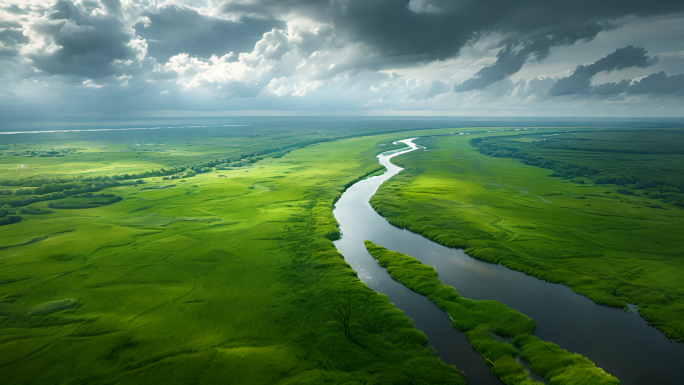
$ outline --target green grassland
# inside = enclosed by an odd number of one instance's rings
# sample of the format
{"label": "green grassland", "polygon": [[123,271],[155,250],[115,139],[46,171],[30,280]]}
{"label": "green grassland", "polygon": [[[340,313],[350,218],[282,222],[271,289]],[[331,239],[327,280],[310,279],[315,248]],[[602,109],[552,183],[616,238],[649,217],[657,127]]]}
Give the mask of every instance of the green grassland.
{"label": "green grassland", "polygon": [[[4,384],[154,384],[232,383],[237,384],[381,384],[463,384],[461,371],[440,361],[429,348],[427,339],[387,298],[364,285],[330,242],[339,235],[331,206],[347,185],[379,169],[374,155],[393,146],[377,147],[416,133],[406,133],[344,140],[307,146],[285,153],[264,154],[261,159],[244,167],[211,171],[169,180],[154,176],[90,191],[5,209],[22,220],[0,227],[0,374]],[[2,174],[8,180],[21,177],[23,181],[59,174],[139,173],[154,168],[171,168],[228,153],[232,150],[210,146],[191,150],[175,145],[178,151],[202,153],[202,157],[169,161],[136,158],[128,152],[123,159],[109,158],[92,148],[62,157],[21,158],[30,171],[33,161],[42,168],[33,174]],[[4,154],[0,160],[5,169],[15,156]],[[6,189],[43,188],[11,185]]]}
{"label": "green grassland", "polygon": [[[671,338],[684,342],[684,249],[681,236],[684,232],[684,211],[675,205],[654,200],[639,183],[659,179],[652,191],[669,190],[663,193],[678,194],[674,189],[682,173],[681,151],[674,145],[657,152],[658,145],[648,146],[650,154],[643,154],[645,145],[627,142],[648,136],[659,144],[683,137],[680,131],[648,132],[621,130],[611,152],[597,150],[607,148],[614,133],[587,129],[570,132],[541,128],[532,132],[509,130],[471,130],[470,135],[437,136],[418,139],[417,143],[426,146],[427,150],[410,153],[394,161],[406,169],[382,186],[370,204],[393,224],[422,234],[447,246],[464,248],[469,255],[553,282],[561,283],[601,304],[625,308],[625,303],[637,304],[640,315]],[[597,183],[597,178],[629,174],[631,183]],[[561,136],[551,148],[538,142]],[[564,137],[575,144],[560,148]],[[482,148],[482,143],[490,143],[499,149]],[[568,175],[561,175],[562,170],[573,170]],[[624,190],[641,192],[630,195]],[[516,155],[515,147],[525,156]]]}
{"label": "green grassland", "polygon": [[[371,204],[394,224],[414,230],[446,245],[464,247],[469,254],[568,286],[598,302],[615,306],[636,303],[642,316],[675,339],[684,336],[683,270],[681,237],[683,221],[677,197],[676,146],[645,155],[654,160],[641,173],[612,166],[584,176],[587,153],[605,164],[597,145],[551,128],[530,132],[496,129],[470,129],[470,135],[437,136],[454,130],[398,131],[366,127],[339,132],[320,129],[207,130],[200,135],[191,131],[49,134],[25,142],[13,136],[0,146],[0,374],[5,384],[212,383],[259,384],[429,384],[463,384],[462,372],[435,357],[425,336],[383,296],[364,285],[330,242],[340,236],[331,208],[343,190],[362,178],[379,173],[375,154],[398,148],[390,143],[408,137],[427,136],[417,141],[428,148],[398,157],[405,170],[383,185]],[[556,363],[593,366],[547,342],[528,335],[535,322],[495,302],[460,299],[451,288],[441,302],[476,348],[495,365],[495,374],[513,381],[527,381],[522,368],[509,359],[517,353],[545,376],[572,384]],[[584,144],[584,156],[572,158],[578,144],[568,151],[540,144],[546,134]],[[619,184],[592,185],[593,179],[630,175]],[[498,340],[497,334],[513,337],[521,352]],[[550,170],[533,165],[530,157],[556,163]],[[620,157],[635,148],[626,139]],[[604,135],[604,131],[584,130],[581,135]],[[473,137],[492,137],[485,142],[470,144]],[[420,274],[435,273],[424,265]]]}
{"label": "green grassland", "polygon": [[649,206],[656,208],[666,208],[660,204],[670,204],[684,209],[684,130],[668,129],[652,129],[648,131],[614,129],[609,131],[577,132],[564,132],[552,134],[532,134],[497,136],[474,139],[471,143],[476,146],[481,153],[498,157],[509,157],[519,159],[526,164],[550,169],[554,171],[552,175],[583,184],[609,184],[621,186],[617,193],[629,196],[645,196],[650,199]]}
{"label": "green grassland", "polygon": [[[427,297],[450,315],[453,326],[459,330],[464,331],[472,346],[483,356],[493,372],[507,385],[528,385],[541,384],[528,378],[528,373],[514,357],[521,356],[530,363],[531,368],[543,376],[553,384],[563,385],[584,384],[619,384],[619,380],[597,367],[588,359],[578,354],[573,354],[549,342],[542,341],[530,334],[536,326],[536,322],[530,318],[495,301],[476,301],[460,297],[451,286],[445,285],[440,281],[434,268],[423,264],[411,256],[388,250],[369,241],[365,241],[366,248],[381,266],[385,266],[391,277],[413,290]],[[512,343],[498,340],[496,336],[513,337]]]}
{"label": "green grassland", "polygon": [[[81,199],[76,201],[71,198],[93,198],[84,196],[109,188],[143,184],[146,178],[162,176],[164,180],[179,180],[214,170],[248,169],[266,156],[280,158],[294,149],[313,144],[382,132],[401,131],[402,128],[353,126],[345,130],[323,130],[309,124],[308,128],[246,127],[221,128],[205,127],[199,131],[170,128],[162,130],[119,130],[88,132],[25,134],[3,135],[6,143],[0,146],[0,226],[15,223],[22,220],[20,209],[38,202],[50,201],[48,207],[75,208],[86,208],[114,203],[118,197],[108,200]],[[25,141],[34,137],[38,140],[21,142],[22,137]]]}
{"label": "green grassland", "polygon": [[338,130],[328,124],[287,127],[270,126],[178,128],[170,128],[155,130],[121,130],[89,132],[26,134],[22,135],[3,135],[0,147],[0,180],[56,178],[63,176],[75,177],[124,175],[165,168],[184,167],[210,162],[214,160],[239,156],[246,158],[262,154],[281,155],[301,146],[356,136],[401,131],[402,128],[379,124],[375,126],[353,125]]}

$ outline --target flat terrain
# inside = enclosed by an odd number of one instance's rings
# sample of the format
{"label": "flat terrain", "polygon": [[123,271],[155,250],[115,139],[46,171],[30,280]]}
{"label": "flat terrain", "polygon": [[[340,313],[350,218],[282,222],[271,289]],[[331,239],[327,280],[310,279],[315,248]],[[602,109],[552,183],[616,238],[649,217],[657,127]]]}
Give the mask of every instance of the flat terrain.
{"label": "flat terrain", "polygon": [[[407,134],[396,134],[313,145],[262,159],[242,166],[207,172],[166,180],[161,175],[88,192],[7,208],[23,220],[1,227],[0,254],[0,376],[5,384],[83,384],[87,383],[170,384],[217,383],[251,384],[412,382],[462,384],[461,371],[442,363],[427,346],[427,338],[383,296],[365,287],[330,242],[339,236],[331,205],[347,184],[379,169],[373,156]],[[93,174],[99,153],[29,159],[43,163],[36,179],[53,173],[69,176],[68,172]],[[126,152],[128,159],[122,166],[131,173],[149,170],[150,165]],[[22,188],[36,192],[37,186],[3,186],[11,191]],[[195,150],[191,150],[214,155],[214,146]],[[6,195],[6,202],[16,203],[16,195]],[[80,155],[89,162],[70,162]],[[190,152],[188,147],[175,146],[177,151]],[[159,162],[159,166],[170,168],[175,164]]]}
{"label": "flat terrain", "polygon": [[[522,131],[493,129],[483,131],[472,129],[470,134],[428,137],[415,141],[428,149],[406,155],[394,161],[407,169],[382,186],[371,200],[373,207],[393,224],[410,229],[448,246],[461,247],[470,255],[551,281],[561,283],[599,303],[621,307],[629,303],[636,304],[641,315],[671,338],[684,342],[684,243],[684,210],[676,205],[678,198],[673,186],[682,173],[666,171],[672,169],[683,171],[679,153],[670,146],[668,151],[652,152],[637,158],[649,157],[661,167],[645,166],[635,159],[626,167],[615,154],[597,150],[583,151],[532,146],[533,142],[564,135],[590,136],[591,132],[578,133],[541,128],[524,138]],[[530,157],[518,156],[509,148],[519,148],[543,163],[553,159],[559,162],[557,169],[534,166]],[[638,177],[619,184],[595,183],[599,179],[618,175]],[[568,163],[598,169],[594,175],[570,166],[573,172],[562,176],[562,168]],[[648,188],[659,194],[670,194],[675,198],[666,203],[646,193]],[[667,181],[653,187],[640,186],[639,182],[657,178]],[[472,144],[489,143],[502,148],[485,150]],[[623,145],[623,155],[635,145],[643,153],[643,144]],[[598,131],[596,135],[608,138],[610,134]],[[681,137],[681,132],[671,132],[667,135]],[[634,132],[636,138],[643,137],[644,133]],[[598,145],[582,141],[585,147]],[[624,156],[636,158],[633,152]],[[627,135],[623,133],[617,136],[624,139]],[[672,141],[667,137],[660,142]]]}
{"label": "flat terrain", "polygon": [[[684,208],[680,207],[682,165],[678,131],[662,131],[663,138],[648,137],[638,130],[469,128],[392,132],[378,132],[370,127],[335,134],[321,129],[300,130],[206,131],[80,133],[11,138],[0,147],[0,376],[9,384],[163,383],[308,384],[422,383],[463,384],[461,370],[440,362],[424,335],[388,299],[365,286],[331,244],[340,235],[331,208],[348,185],[381,171],[375,155],[398,147],[393,141],[422,135],[416,143],[427,147],[395,159],[405,170],[384,184],[370,202],[389,221],[449,246],[464,248],[470,255],[567,286],[599,303],[626,308],[627,303],[636,304],[641,315],[673,339],[684,340],[684,244]],[[488,319],[467,327],[474,346],[494,362],[502,350],[510,353],[495,370],[521,383],[529,381],[507,346],[488,352],[492,330],[536,347],[525,354],[533,361],[566,354],[548,343],[526,338],[533,321],[523,331]],[[448,294],[449,305],[475,304]],[[554,377],[555,364],[539,370]],[[415,281],[403,282],[418,292]],[[575,356],[582,367],[594,368]]]}

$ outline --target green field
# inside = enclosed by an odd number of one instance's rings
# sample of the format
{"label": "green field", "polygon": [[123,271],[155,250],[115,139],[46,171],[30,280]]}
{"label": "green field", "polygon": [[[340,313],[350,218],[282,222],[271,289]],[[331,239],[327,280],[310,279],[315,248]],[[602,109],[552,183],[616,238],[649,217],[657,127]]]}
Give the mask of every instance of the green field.
{"label": "green field", "polygon": [[[21,216],[22,221],[1,226],[0,255],[0,376],[5,384],[64,384],[109,383],[152,384],[233,383],[237,384],[406,383],[463,384],[461,371],[441,362],[429,347],[425,336],[383,296],[367,288],[331,244],[339,235],[332,213],[332,203],[351,182],[379,169],[375,155],[407,134],[395,134],[319,144],[268,156],[244,166],[201,173],[172,180],[157,176],[104,188],[97,192],[73,194],[63,189],[64,197],[6,208],[6,215]],[[106,169],[96,163],[100,153],[28,159],[44,163],[32,179],[86,175]],[[130,173],[180,166],[176,161],[153,165],[126,153],[127,159],[111,160],[108,170],[126,170]],[[220,153],[213,147],[196,150],[212,157]],[[35,194],[38,187],[10,185],[2,189],[26,188]],[[18,198],[15,194],[3,196],[11,203]],[[32,178],[21,175],[24,185]],[[5,178],[11,181],[20,171]]]}
{"label": "green field", "polygon": [[[640,315],[673,339],[684,342],[684,265],[682,237],[684,233],[684,210],[676,204],[681,195],[677,186],[684,171],[680,147],[669,144],[683,139],[682,130],[649,131],[625,130],[613,133],[602,130],[540,130],[472,130],[470,134],[423,138],[415,141],[428,149],[408,154],[396,160],[405,170],[383,186],[371,200],[372,206],[392,223],[422,234],[447,246],[464,248],[469,255],[505,266],[553,282],[561,283],[599,303],[624,308],[628,303],[637,304]],[[619,176],[623,179],[617,183],[604,183]],[[609,141],[615,133],[616,142]]]}
{"label": "green field", "polygon": [[[463,247],[471,255],[565,285],[600,303],[624,308],[626,302],[639,305],[639,313],[672,338],[682,340],[684,333],[683,209],[679,204],[682,163],[675,130],[652,146],[636,145],[638,131],[621,130],[610,154],[604,150],[610,136],[605,130],[560,131],[556,130],[468,129],[471,134],[442,136],[454,130],[403,131],[366,127],[337,132],[288,128],[236,131],[160,132],[51,134],[9,141],[0,146],[0,376],[7,384],[152,384],[234,383],[239,384],[463,384],[463,369],[443,364],[414,323],[386,299],[363,284],[331,243],[341,235],[331,211],[333,203],[352,183],[381,171],[375,155],[401,147],[391,143],[409,137],[424,136],[416,142],[427,148],[394,159],[406,169],[383,185],[370,203],[392,222],[449,246]],[[577,364],[608,383],[615,382],[587,360],[529,335],[535,321],[496,302],[464,300],[447,287],[429,292],[395,268],[392,277],[437,301],[507,383],[527,383],[524,369],[511,358],[520,354],[539,372],[561,382],[566,374],[585,378],[571,367]],[[492,337],[496,334],[514,338],[521,351]],[[434,270],[421,264],[418,272],[434,282]]]}

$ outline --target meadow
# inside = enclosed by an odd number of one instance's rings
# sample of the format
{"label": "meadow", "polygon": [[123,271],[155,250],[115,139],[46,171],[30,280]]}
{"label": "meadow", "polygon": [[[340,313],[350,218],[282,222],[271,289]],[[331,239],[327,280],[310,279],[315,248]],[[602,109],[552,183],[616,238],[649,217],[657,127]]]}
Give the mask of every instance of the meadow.
{"label": "meadow", "polygon": [[[212,383],[259,384],[463,384],[463,369],[443,364],[414,323],[386,299],[363,284],[331,243],[341,235],[331,209],[343,191],[358,180],[383,172],[375,157],[380,152],[399,148],[393,141],[415,136],[427,148],[394,159],[406,169],[383,185],[370,203],[394,225],[411,229],[445,245],[465,248],[470,255],[567,286],[599,303],[625,308],[626,302],[637,304],[640,314],[672,338],[682,340],[684,313],[681,232],[684,220],[674,195],[678,180],[676,146],[649,156],[658,167],[656,187],[646,186],[656,168],[608,166],[600,150],[581,154],[538,143],[555,136],[596,147],[587,136],[580,140],[564,135],[605,135],[605,130],[530,129],[468,128],[469,135],[450,135],[453,129],[409,131],[400,128],[364,126],[335,131],[314,125],[308,128],[210,128],[194,130],[56,133],[8,137],[0,147],[0,373],[7,384]],[[406,285],[438,302],[507,383],[526,383],[523,367],[511,361],[516,354],[528,360],[539,373],[563,382],[563,375],[593,368],[592,363],[529,335],[535,324],[530,318],[493,301],[470,301],[443,287],[429,293],[408,280]],[[431,267],[408,264],[429,276]],[[582,173],[598,163],[603,166],[594,174]],[[623,183],[607,183],[620,175]],[[595,157],[591,167],[587,153]]]}
{"label": "meadow", "polygon": [[[312,144],[308,136],[289,151],[280,150],[259,155],[259,159],[241,166],[190,174],[192,165],[236,153],[250,155],[265,147],[250,147],[248,139],[232,138],[233,147],[193,145],[197,142],[209,142],[207,138],[181,139],[192,146],[166,142],[180,153],[176,158],[157,155],[149,163],[136,152],[118,152],[108,165],[99,164],[107,154],[92,143],[73,144],[79,152],[60,157],[26,157],[12,153],[40,145],[18,143],[2,155],[3,173],[7,215],[21,216],[20,221],[0,227],[0,376],[5,384],[110,384],[184,384],[207,383],[260,384],[382,383],[393,384],[463,384],[461,370],[444,364],[429,347],[427,339],[386,297],[365,287],[331,243],[339,234],[331,206],[348,185],[379,170],[375,155],[408,134],[401,133]],[[154,175],[135,180],[109,177],[113,184],[98,191],[70,193],[83,185],[39,195],[48,190],[29,181],[45,178],[71,178],[78,183],[96,185],[83,180],[112,173],[133,175],[160,169],[177,171],[173,180],[167,175]],[[11,206],[20,197],[64,194],[58,198]],[[108,150],[135,145],[130,143],[108,143]],[[26,166],[21,170],[7,164],[19,158]],[[30,189],[29,195],[15,195],[18,189]]]}
{"label": "meadow", "polygon": [[[427,150],[408,154],[394,161],[406,169],[382,187],[371,200],[371,205],[394,225],[419,233],[446,246],[463,248],[469,255],[549,281],[563,284],[598,303],[627,309],[626,303],[636,304],[640,315],[672,339],[684,342],[684,263],[681,236],[684,232],[684,212],[678,205],[678,187],[684,165],[678,145],[666,145],[682,138],[681,130],[617,129],[613,132],[596,129],[515,129],[496,128],[487,130],[471,129],[469,134],[426,137],[416,140]],[[621,176],[623,181],[609,180]]]}
{"label": "meadow", "polygon": [[616,190],[619,194],[631,196],[647,196],[651,201],[649,205],[655,208],[664,208],[661,204],[670,204],[684,209],[684,130],[669,129],[631,130],[614,130],[567,132],[551,134],[530,134],[498,136],[472,139],[471,144],[477,147],[481,153],[498,157],[507,157],[519,159],[525,164],[549,169],[554,171],[551,175],[582,184],[617,185],[623,188]]}

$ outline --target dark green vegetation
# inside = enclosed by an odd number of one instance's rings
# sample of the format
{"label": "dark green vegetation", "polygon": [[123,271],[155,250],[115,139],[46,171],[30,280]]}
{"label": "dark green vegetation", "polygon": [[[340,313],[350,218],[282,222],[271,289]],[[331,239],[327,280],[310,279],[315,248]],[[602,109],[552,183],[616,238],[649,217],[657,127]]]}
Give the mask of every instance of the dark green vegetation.
{"label": "dark green vegetation", "polygon": [[645,195],[652,200],[649,207],[662,208],[659,202],[684,208],[684,130],[621,131],[613,130],[608,132],[581,132],[550,134],[481,137],[472,139],[471,144],[477,147],[481,153],[498,157],[508,157],[520,159],[522,163],[553,170],[552,176],[572,179],[581,184],[610,184],[624,187],[616,191],[620,194],[635,196]]}
{"label": "dark green vegetation", "polygon": [[[583,129],[581,133],[555,129],[488,131],[471,130],[471,134],[423,138],[416,141],[429,150],[410,153],[396,160],[405,170],[382,186],[370,204],[393,224],[421,234],[447,246],[464,248],[469,255],[550,281],[563,284],[598,303],[625,308],[627,303],[637,304],[640,315],[671,338],[684,342],[684,243],[684,211],[675,205],[684,164],[680,147],[666,144],[682,140],[682,130],[623,130],[616,132]],[[653,197],[656,190],[676,199],[666,203]],[[624,185],[596,183],[613,178],[623,177]],[[654,190],[640,189],[652,184]],[[624,195],[625,189],[634,195]]]}
{"label": "dark green vegetation", "polygon": [[[535,321],[526,316],[495,301],[476,301],[460,297],[451,286],[445,285],[440,281],[434,268],[423,264],[416,259],[404,254],[388,250],[369,241],[365,241],[366,248],[381,266],[385,266],[391,277],[413,290],[426,296],[449,314],[453,326],[465,333],[474,348],[483,356],[493,372],[506,384],[540,384],[529,379],[526,371],[514,358],[519,355],[530,363],[531,368],[549,380],[551,384],[619,384],[618,380],[594,365],[591,361],[580,355],[568,352],[549,342],[542,341],[535,337],[529,335],[536,326]],[[499,340],[496,336],[513,337],[513,344]],[[520,354],[515,346],[520,346]]]}
{"label": "dark green vegetation", "polygon": [[[192,178],[164,181],[161,176],[144,177],[144,183],[114,179],[107,171],[138,177],[149,168],[171,170],[180,166],[180,158],[153,166],[126,153],[100,154],[96,151],[53,158],[28,158],[42,163],[14,171],[4,179],[24,182],[2,186],[9,190],[42,188],[42,184],[85,183],[85,178],[103,180],[106,175],[119,184],[67,195],[65,190],[46,194],[65,194],[57,200],[40,200],[18,207],[6,203],[7,219],[21,215],[25,220],[2,227],[0,243],[0,374],[3,384],[115,384],[193,384],[197,383],[272,384],[381,384],[463,384],[461,372],[435,357],[425,336],[386,298],[364,285],[330,242],[339,236],[331,205],[351,182],[377,171],[376,153],[388,147],[377,147],[411,134],[393,134],[311,145],[282,154],[275,152],[239,169],[197,173]],[[213,160],[220,153],[258,152],[249,138],[231,140],[228,147],[192,145],[192,151]],[[178,152],[189,153],[190,148],[174,143]],[[200,164],[202,159],[194,158],[187,164]],[[123,145],[108,143],[109,149]],[[79,148],[93,147],[81,142]]]}

